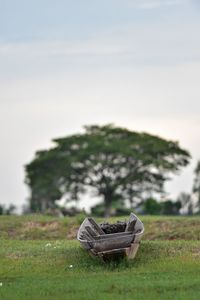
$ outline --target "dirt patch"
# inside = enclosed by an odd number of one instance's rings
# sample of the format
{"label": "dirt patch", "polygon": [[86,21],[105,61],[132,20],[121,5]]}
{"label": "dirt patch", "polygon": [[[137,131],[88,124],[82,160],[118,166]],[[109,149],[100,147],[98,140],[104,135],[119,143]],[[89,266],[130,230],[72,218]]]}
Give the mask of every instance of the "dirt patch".
{"label": "dirt patch", "polygon": [[12,259],[17,260],[21,258],[22,257],[21,253],[17,252],[12,252],[14,253],[10,253],[6,255],[6,257]]}
{"label": "dirt patch", "polygon": [[75,226],[71,226],[70,229],[69,227],[66,233],[67,234],[67,238],[70,239],[76,239],[77,235],[77,234],[79,227],[78,227],[74,225]]}
{"label": "dirt patch", "polygon": [[30,221],[25,223],[24,224],[24,229],[22,230],[27,231],[29,231],[33,229],[40,229],[45,231],[52,230],[57,230],[59,227],[59,223],[58,221],[46,222],[48,223],[34,222]]}

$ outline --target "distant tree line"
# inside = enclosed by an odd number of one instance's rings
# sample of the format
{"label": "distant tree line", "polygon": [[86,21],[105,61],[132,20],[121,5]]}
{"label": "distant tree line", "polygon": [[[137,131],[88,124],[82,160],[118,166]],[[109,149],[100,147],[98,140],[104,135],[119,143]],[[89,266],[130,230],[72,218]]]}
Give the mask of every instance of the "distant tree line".
{"label": "distant tree line", "polygon": [[9,215],[14,214],[15,210],[16,210],[16,206],[12,204],[11,204],[6,208],[4,205],[0,204],[0,215]]}

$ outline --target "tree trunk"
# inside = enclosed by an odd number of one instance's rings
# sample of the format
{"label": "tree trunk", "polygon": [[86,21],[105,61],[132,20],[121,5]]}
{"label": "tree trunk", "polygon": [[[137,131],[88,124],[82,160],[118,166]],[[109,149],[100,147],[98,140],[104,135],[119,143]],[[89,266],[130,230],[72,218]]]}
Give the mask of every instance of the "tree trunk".
{"label": "tree trunk", "polygon": [[105,205],[105,212],[104,216],[105,218],[109,218],[111,214],[111,207],[112,209],[111,205]]}
{"label": "tree trunk", "polygon": [[110,192],[104,195],[105,210],[105,213],[104,214],[105,218],[107,218],[111,216],[112,202],[112,193]]}
{"label": "tree trunk", "polygon": [[41,206],[41,211],[43,215],[46,211],[47,209],[47,200],[46,199],[42,199]]}

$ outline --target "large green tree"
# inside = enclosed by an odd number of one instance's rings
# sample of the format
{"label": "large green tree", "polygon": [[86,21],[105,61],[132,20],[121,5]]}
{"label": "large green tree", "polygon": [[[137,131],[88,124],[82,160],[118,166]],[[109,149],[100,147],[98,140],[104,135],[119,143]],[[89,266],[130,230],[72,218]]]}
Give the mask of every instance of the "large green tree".
{"label": "large green tree", "polygon": [[177,142],[170,141],[145,133],[134,132],[123,128],[116,127],[112,125],[106,125],[104,126],[86,126],[84,133],[68,136],[64,138],[54,139],[55,146],[48,150],[37,152],[35,158],[26,167],[26,181],[31,188],[30,206],[33,211],[39,210],[43,212],[46,208],[55,206],[55,201],[64,196],[67,201],[72,200],[78,200],[82,194],[92,190],[93,195],[102,196],[105,206],[105,214],[109,215],[113,202],[121,200],[129,200],[131,204],[143,197],[144,194],[150,192],[163,192],[163,186],[165,181],[171,173],[178,172],[180,168],[187,165],[190,157],[188,151],[180,148]]}

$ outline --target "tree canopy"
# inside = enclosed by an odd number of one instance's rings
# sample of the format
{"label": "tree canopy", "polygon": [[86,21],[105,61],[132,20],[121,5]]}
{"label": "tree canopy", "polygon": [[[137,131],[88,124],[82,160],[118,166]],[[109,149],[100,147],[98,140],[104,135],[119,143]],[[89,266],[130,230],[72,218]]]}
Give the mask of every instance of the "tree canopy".
{"label": "tree canopy", "polygon": [[142,198],[145,193],[151,192],[155,192],[159,193],[163,192],[164,183],[169,177],[170,173],[175,173],[188,164],[190,156],[189,152],[179,147],[177,142],[169,141],[156,136],[145,133],[140,133],[111,125],[100,126],[94,125],[92,126],[85,126],[85,132],[78,134],[69,136],[62,138],[54,139],[55,146],[50,149],[36,152],[35,158],[25,167],[26,173],[26,181],[31,190],[30,206],[33,211],[39,210],[41,211],[49,207],[53,207],[58,199],[65,197],[67,201],[78,200],[82,194],[88,192],[88,190],[92,191],[93,195],[102,197],[104,202],[106,215],[108,215],[113,202],[120,200],[128,200],[131,204]]}

